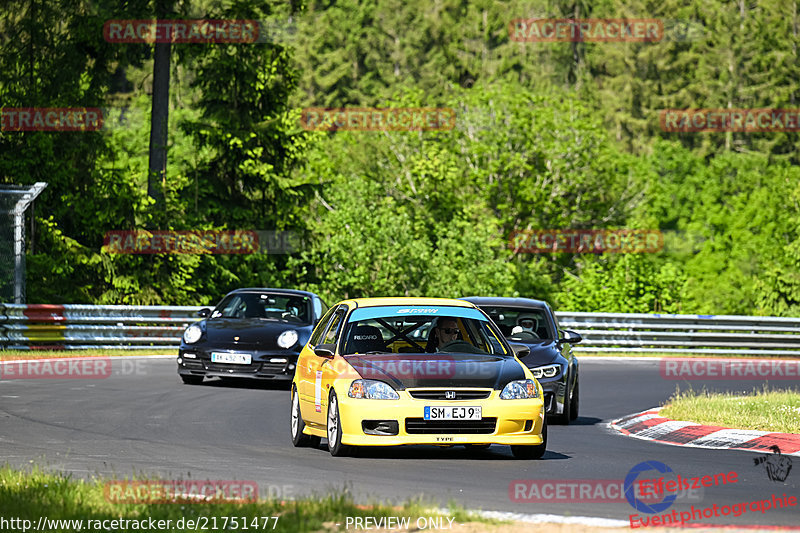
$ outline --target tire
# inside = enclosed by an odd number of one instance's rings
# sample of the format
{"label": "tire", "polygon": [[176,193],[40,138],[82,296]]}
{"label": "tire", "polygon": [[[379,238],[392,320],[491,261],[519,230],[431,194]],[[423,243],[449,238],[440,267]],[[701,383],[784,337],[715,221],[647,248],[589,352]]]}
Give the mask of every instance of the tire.
{"label": "tire", "polygon": [[543,420],[542,433],[543,442],[538,445],[512,445],[511,449],[513,456],[517,459],[540,459],[544,454],[546,450],[547,440],[547,421],[545,416]]}
{"label": "tire", "polygon": [[570,376],[567,376],[565,388],[565,393],[562,413],[553,416],[553,422],[559,425],[568,425],[572,419],[571,410],[572,403],[571,399],[573,391],[571,384]]}
{"label": "tire", "polygon": [[573,421],[578,418],[579,410],[579,373],[576,376],[574,387],[572,391],[572,397],[570,411],[570,420]]}
{"label": "tire", "polygon": [[319,445],[320,441],[320,437],[316,436],[307,435],[303,432],[306,426],[301,415],[299,401],[299,396],[295,387],[292,387],[292,398],[290,422],[290,431],[292,442],[295,447],[315,447]]}
{"label": "tire", "polygon": [[198,385],[203,382],[204,378],[203,376],[187,375],[179,375],[184,384],[193,385]]}
{"label": "tire", "polygon": [[341,420],[338,405],[338,400],[336,395],[333,391],[329,398],[327,416],[327,427],[328,449],[332,456],[337,457],[347,456],[351,451],[349,446],[343,445],[341,441],[342,437]]}

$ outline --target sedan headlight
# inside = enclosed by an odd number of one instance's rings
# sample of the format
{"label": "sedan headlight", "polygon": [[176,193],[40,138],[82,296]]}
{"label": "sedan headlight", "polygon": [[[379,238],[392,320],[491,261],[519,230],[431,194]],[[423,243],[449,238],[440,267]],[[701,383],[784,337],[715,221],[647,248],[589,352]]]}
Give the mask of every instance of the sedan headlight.
{"label": "sedan headlight", "polygon": [[544,378],[551,378],[557,376],[561,368],[559,364],[552,364],[530,369],[535,378],[539,379]]}
{"label": "sedan headlight", "polygon": [[192,344],[197,342],[201,337],[203,332],[201,328],[197,325],[192,324],[186,329],[183,334],[183,339],[186,344]]}
{"label": "sedan headlight", "polygon": [[500,399],[520,399],[539,398],[538,386],[534,380],[527,379],[525,380],[521,380],[509,382],[504,388],[500,395]]}
{"label": "sedan headlight", "polygon": [[399,399],[399,395],[392,387],[385,383],[380,381],[359,379],[352,382],[347,395],[352,398],[374,399],[383,400],[395,400]]}
{"label": "sedan headlight", "polygon": [[294,330],[286,330],[280,334],[277,340],[278,346],[284,349],[289,349],[297,343],[298,339],[298,333]]}

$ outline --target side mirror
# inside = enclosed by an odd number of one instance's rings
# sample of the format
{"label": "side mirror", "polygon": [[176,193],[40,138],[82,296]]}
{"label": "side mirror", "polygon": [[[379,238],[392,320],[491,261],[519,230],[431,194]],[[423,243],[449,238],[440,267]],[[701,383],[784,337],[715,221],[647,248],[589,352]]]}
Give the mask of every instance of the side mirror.
{"label": "side mirror", "polygon": [[509,343],[516,356],[521,358],[526,356],[530,354],[530,348],[524,344],[514,343]]}
{"label": "side mirror", "polygon": [[314,352],[317,356],[322,357],[328,359],[333,359],[335,352],[335,344],[319,344],[314,348]]}
{"label": "side mirror", "polygon": [[574,344],[580,343],[583,340],[581,335],[575,331],[569,330],[563,330],[562,332],[564,336],[558,340],[561,341],[559,342]]}
{"label": "side mirror", "polygon": [[202,318],[208,318],[211,314],[211,309],[207,308],[203,308],[197,312],[197,316],[201,317]]}

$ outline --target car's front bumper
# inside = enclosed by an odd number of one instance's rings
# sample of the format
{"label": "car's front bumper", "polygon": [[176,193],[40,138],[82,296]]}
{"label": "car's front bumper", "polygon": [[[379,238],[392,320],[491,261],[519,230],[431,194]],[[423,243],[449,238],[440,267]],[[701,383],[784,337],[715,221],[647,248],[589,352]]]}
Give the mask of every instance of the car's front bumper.
{"label": "car's front bumper", "polygon": [[[178,375],[187,375],[211,377],[228,377],[273,380],[291,380],[294,375],[298,353],[285,351],[236,350],[240,352],[246,352],[252,354],[252,362],[248,364],[239,364],[217,363],[211,361],[211,351],[223,352],[234,350],[216,349],[186,349],[182,346],[177,359]],[[195,357],[186,357],[187,353],[195,355]]]}
{"label": "car's front bumper", "polygon": [[[375,446],[423,444],[443,445],[456,444],[483,444],[536,445],[542,443],[543,412],[543,398],[523,400],[499,400],[499,391],[493,391],[489,398],[480,400],[424,400],[411,398],[406,391],[400,391],[400,400],[374,400],[354,399],[339,394],[339,406],[342,432],[342,443],[350,445]],[[444,428],[423,420],[425,406],[481,406],[482,421],[463,421]],[[372,435],[365,433],[363,421],[397,421],[397,435]],[[493,425],[486,419],[497,419]]]}
{"label": "car's front bumper", "polygon": [[544,392],[544,402],[545,410],[547,415],[555,415],[562,414],[564,409],[564,400],[566,387],[563,377],[560,377],[552,381],[540,381]]}

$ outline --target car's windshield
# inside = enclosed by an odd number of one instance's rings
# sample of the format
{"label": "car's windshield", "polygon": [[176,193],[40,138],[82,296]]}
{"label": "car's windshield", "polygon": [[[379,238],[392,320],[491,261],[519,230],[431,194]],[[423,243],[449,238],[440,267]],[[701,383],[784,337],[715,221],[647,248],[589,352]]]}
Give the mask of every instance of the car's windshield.
{"label": "car's windshield", "polygon": [[259,292],[248,292],[229,295],[213,311],[211,318],[268,319],[283,320],[299,324],[311,324],[311,297]]}
{"label": "car's windshield", "polygon": [[346,355],[361,353],[433,353],[440,352],[508,355],[509,351],[502,339],[502,334],[476,309],[440,306],[387,306],[355,309],[351,315],[342,336],[342,353]]}
{"label": "car's windshield", "polygon": [[541,339],[551,339],[556,338],[547,318],[545,309],[497,306],[480,306],[490,316],[509,340],[517,340],[521,341]]}

